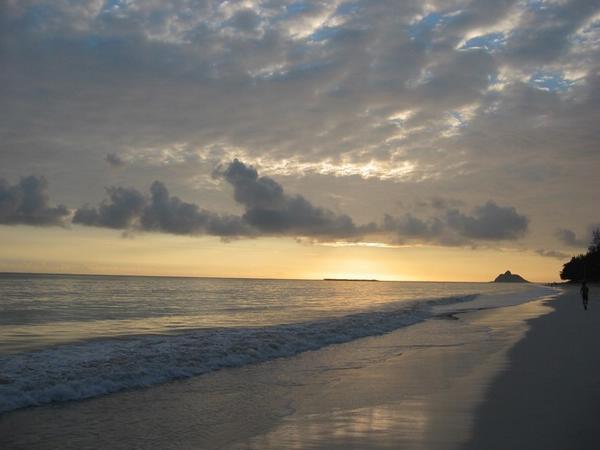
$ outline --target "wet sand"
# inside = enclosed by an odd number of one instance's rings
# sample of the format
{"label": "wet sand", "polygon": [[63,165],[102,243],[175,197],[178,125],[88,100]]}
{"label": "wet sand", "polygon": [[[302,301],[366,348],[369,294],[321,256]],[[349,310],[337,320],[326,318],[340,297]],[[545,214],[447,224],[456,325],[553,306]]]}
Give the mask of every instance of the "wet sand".
{"label": "wet sand", "polygon": [[509,354],[509,369],[497,377],[486,394],[485,400],[476,411],[473,433],[465,448],[470,450],[497,449],[591,450],[600,448],[600,298],[598,294],[600,286],[591,286],[592,293],[588,311],[583,310],[578,287],[567,288],[566,293],[551,303],[553,312],[530,322],[531,329],[523,340],[519,341]]}
{"label": "wet sand", "polygon": [[555,299],[493,310],[469,312],[428,321],[381,336],[367,338],[262,364],[227,370],[143,390],[120,393],[96,399],[21,410],[0,416],[0,447],[4,449],[88,448],[267,449],[305,448],[332,449],[400,448],[413,449],[508,449],[599,448],[593,426],[599,420],[600,392],[600,363],[596,342],[600,327],[600,305],[593,287],[590,311],[583,312],[575,290]]}

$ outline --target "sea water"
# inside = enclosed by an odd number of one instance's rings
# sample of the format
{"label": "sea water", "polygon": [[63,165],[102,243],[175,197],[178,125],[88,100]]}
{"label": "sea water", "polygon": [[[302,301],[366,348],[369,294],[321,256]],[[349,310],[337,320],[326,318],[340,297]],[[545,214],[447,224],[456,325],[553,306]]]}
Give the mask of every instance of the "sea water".
{"label": "sea water", "polygon": [[548,288],[525,284],[279,280],[12,274],[0,274],[0,413],[24,407],[62,401],[77,400],[199,375],[220,369],[261,362],[363,337],[386,333],[440,315],[476,308],[490,308],[525,302],[547,294]]}

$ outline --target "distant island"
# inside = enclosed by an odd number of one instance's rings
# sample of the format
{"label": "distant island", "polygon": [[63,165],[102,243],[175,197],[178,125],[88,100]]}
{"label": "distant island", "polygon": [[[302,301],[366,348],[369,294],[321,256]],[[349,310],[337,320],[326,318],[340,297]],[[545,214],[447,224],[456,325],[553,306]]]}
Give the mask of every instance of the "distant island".
{"label": "distant island", "polygon": [[528,281],[524,279],[524,278],[517,274],[513,274],[508,270],[504,273],[499,275],[495,278],[494,282],[515,282],[528,283]]}
{"label": "distant island", "polygon": [[335,278],[325,278],[322,280],[327,281],[364,281],[373,282],[377,282],[380,280],[374,279],[355,279]]}

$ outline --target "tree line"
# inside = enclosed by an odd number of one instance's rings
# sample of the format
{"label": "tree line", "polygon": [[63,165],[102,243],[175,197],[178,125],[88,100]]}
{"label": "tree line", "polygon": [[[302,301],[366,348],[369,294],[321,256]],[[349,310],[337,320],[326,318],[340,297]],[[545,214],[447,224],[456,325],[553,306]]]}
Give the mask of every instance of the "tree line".
{"label": "tree line", "polygon": [[596,228],[593,232],[593,237],[587,253],[572,257],[570,261],[564,264],[560,276],[562,280],[567,280],[573,282],[589,281],[594,282],[600,282],[600,228]]}

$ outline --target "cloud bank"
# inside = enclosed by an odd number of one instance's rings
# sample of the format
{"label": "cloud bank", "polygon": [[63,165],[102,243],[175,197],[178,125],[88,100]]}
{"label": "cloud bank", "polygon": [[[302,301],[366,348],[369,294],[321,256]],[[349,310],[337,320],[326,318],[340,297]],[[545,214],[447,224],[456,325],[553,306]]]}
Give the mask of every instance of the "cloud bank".
{"label": "cloud bank", "polygon": [[508,207],[498,206],[494,201],[489,201],[483,205],[477,207],[470,213],[465,213],[454,207],[438,199],[433,199],[432,206],[436,211],[436,215],[425,219],[416,217],[409,213],[397,218],[389,215],[384,216],[383,230],[395,232],[399,241],[404,242],[412,239],[423,242],[433,242],[448,245],[462,245],[479,241],[496,241],[515,240],[524,236],[528,232],[529,221],[528,217],[518,213],[514,207]]}
{"label": "cloud bank", "polygon": [[491,201],[476,208],[471,216],[466,215],[455,209],[447,211],[447,222],[450,227],[454,229],[462,236],[474,239],[503,240],[515,239],[524,235],[528,228],[529,219],[526,216],[518,214],[514,207],[500,207]]}
{"label": "cloud bank", "polygon": [[149,195],[144,194],[132,188],[112,187],[107,189],[108,198],[96,207],[84,206],[76,211],[73,218],[73,223],[83,225],[135,231],[159,232],[184,235],[198,235],[205,234],[225,237],[234,236],[250,235],[251,231],[242,221],[240,217],[211,213],[195,204],[184,202],[175,196],[171,196],[163,183],[156,181],[151,185]]}
{"label": "cloud bank", "polygon": [[224,179],[232,186],[235,201],[244,207],[245,211],[242,216],[217,214],[170,195],[165,185],[157,180],[151,185],[149,196],[133,188],[111,187],[107,189],[108,198],[96,207],[84,206],[76,211],[73,218],[73,224],[120,229],[190,235],[208,234],[225,237],[282,236],[305,237],[320,239],[347,239],[359,237],[376,230],[375,224],[357,227],[349,216],[336,213],[328,209],[316,207],[300,195],[291,196],[285,193],[283,187],[271,178],[258,176],[257,171],[236,159],[229,164],[214,171],[214,176]]}
{"label": "cloud bank", "polygon": [[69,212],[65,206],[61,205],[55,207],[49,206],[49,199],[47,190],[48,186],[48,181],[43,177],[30,176],[23,177],[14,185],[10,185],[4,180],[0,178],[0,224],[9,225],[17,225],[22,224],[40,226],[47,226],[64,225]]}
{"label": "cloud bank", "polygon": [[421,219],[409,213],[399,217],[386,214],[380,224],[373,222],[363,225],[356,225],[350,216],[314,205],[301,195],[288,195],[280,184],[270,177],[260,176],[255,168],[235,159],[226,166],[220,166],[213,171],[213,176],[226,181],[233,189],[233,199],[245,209],[242,215],[223,215],[204,209],[193,203],[189,203],[171,195],[163,183],[156,181],[151,185],[149,194],[144,194],[132,188],[112,187],[107,189],[108,198],[95,207],[85,206],[75,211],[73,223],[83,225],[135,231],[158,232],[187,235],[213,235],[225,238],[271,236],[305,237],[323,241],[345,240],[350,241],[379,236],[385,240],[429,242],[451,245],[462,245],[477,241],[490,241],[513,240],[520,238],[527,232],[529,219],[511,207],[502,207],[491,201],[474,209],[471,214],[464,213],[453,206],[455,202],[433,199],[432,205],[438,215],[428,219]]}
{"label": "cloud bank", "polygon": [[[49,146],[66,162],[84,146],[86,152],[107,155],[109,164],[118,166],[117,153],[141,164],[201,163],[216,148],[224,160],[233,152],[274,172],[314,173],[384,179],[417,180],[496,168],[500,175],[515,175],[508,167],[499,169],[495,155],[518,164],[526,153],[529,160],[551,155],[554,163],[567,161],[570,154],[589,157],[598,142],[598,65],[598,3],[592,0],[528,2],[476,0],[379,2],[361,1],[298,2],[294,1],[200,2],[184,0],[157,2],[83,0],[75,7],[69,1],[6,2],[0,13],[0,38],[3,43],[0,109],[6,120],[7,159],[15,165],[38,158],[44,162]],[[28,132],[27,144],[18,136]]]}

